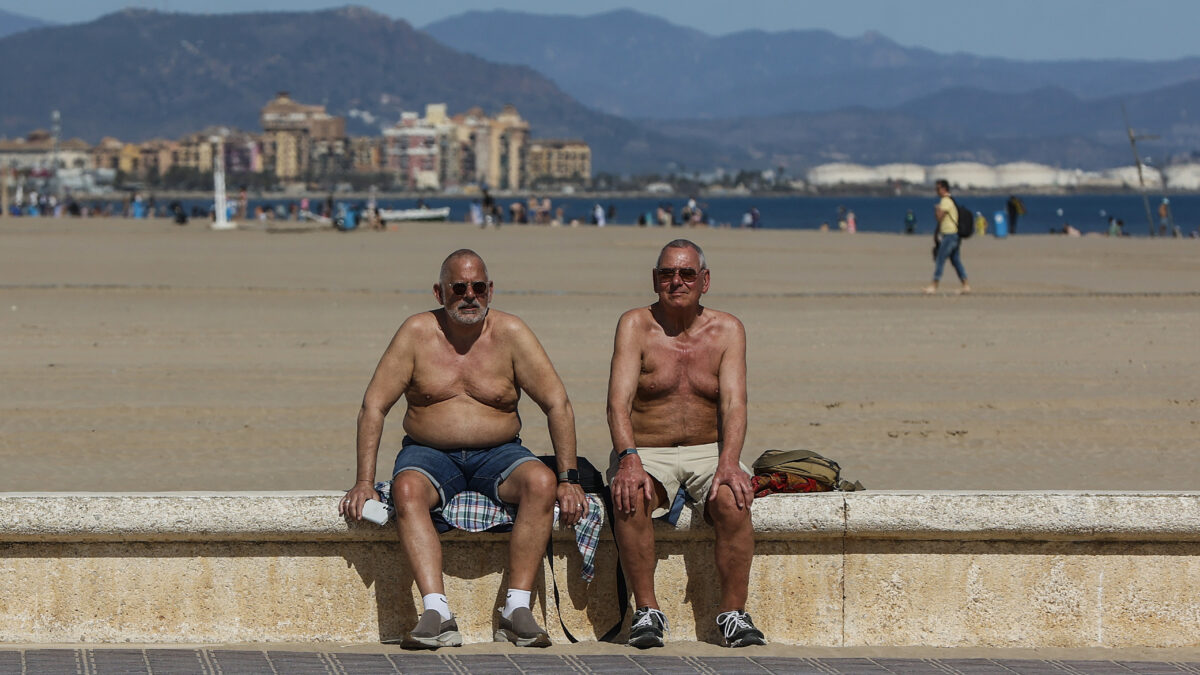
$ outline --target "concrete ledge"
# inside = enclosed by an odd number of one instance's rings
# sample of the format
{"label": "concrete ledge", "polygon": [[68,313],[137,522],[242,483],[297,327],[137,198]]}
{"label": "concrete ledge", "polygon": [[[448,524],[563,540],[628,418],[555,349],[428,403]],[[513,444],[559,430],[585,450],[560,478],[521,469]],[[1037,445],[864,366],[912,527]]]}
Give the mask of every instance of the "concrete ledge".
{"label": "concrete ledge", "polygon": [[[873,492],[775,496],[755,502],[756,553],[748,608],[774,643],[819,646],[1044,647],[1200,647],[1200,493],[1030,492]],[[0,494],[0,641],[39,643],[106,642],[371,642],[398,637],[414,623],[421,602],[392,528],[348,523],[335,514],[339,492],[272,493],[70,494]],[[673,628],[670,639],[718,641],[713,618],[718,598],[710,528],[686,509],[676,530],[660,525],[656,585]],[[593,640],[616,620],[615,552],[606,531],[598,552],[596,582],[583,583],[569,531],[556,531],[555,577],[544,567],[534,609],[560,642],[559,611],[575,636]],[[507,535],[452,533],[443,536],[447,590],[467,641],[489,641],[506,580]],[[547,590],[555,578],[563,595],[559,609]]]}

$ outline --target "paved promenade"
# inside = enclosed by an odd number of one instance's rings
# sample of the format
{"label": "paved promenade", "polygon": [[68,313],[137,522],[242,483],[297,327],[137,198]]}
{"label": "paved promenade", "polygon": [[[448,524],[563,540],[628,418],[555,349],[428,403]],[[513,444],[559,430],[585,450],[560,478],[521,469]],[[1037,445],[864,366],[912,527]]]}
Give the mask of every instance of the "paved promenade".
{"label": "paved promenade", "polygon": [[381,652],[320,652],[310,651],[148,648],[144,649],[6,649],[0,648],[0,675],[29,674],[129,675],[134,674],[271,674],[286,675],[324,674],[337,675],[411,673],[434,674],[616,673],[729,674],[792,673],[934,673],[939,674],[1026,673],[1031,674],[1072,673],[1121,674],[1200,673],[1200,662],[983,658],[809,658],[761,655],[729,656],[665,656],[645,654],[457,653],[447,649],[439,653]]}

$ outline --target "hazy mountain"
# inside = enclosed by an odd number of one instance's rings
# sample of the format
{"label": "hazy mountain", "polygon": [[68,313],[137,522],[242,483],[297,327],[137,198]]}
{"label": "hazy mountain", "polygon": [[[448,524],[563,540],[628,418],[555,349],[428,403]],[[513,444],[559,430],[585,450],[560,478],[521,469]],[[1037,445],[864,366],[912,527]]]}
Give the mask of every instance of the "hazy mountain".
{"label": "hazy mountain", "polygon": [[1200,79],[1130,96],[1116,96],[1087,101],[1061,88],[1045,88],[1022,94],[999,93],[964,87],[949,88],[886,110],[874,110],[861,107],[835,111],[709,120],[647,121],[645,126],[698,142],[721,142],[740,147],[766,165],[806,166],[831,161],[849,161],[867,164],[898,162],[936,163],[961,159],[993,163],[1027,160],[1066,167],[1098,169],[1132,162],[1120,106],[1124,103],[1138,133],[1153,133],[1161,138],[1139,144],[1142,149],[1162,160],[1171,154],[1189,153],[1200,147]]}
{"label": "hazy mountain", "polygon": [[[0,40],[0,91],[21,93],[7,97],[0,118],[0,135],[21,136],[36,128],[47,128],[51,109],[61,110],[64,135],[94,142],[106,134],[133,141],[157,137],[174,138],[215,124],[258,131],[260,109],[280,90],[289,90],[296,101],[324,104],[332,114],[346,115],[352,109],[368,112],[383,124],[398,120],[400,110],[423,111],[425,103],[445,102],[452,113],[479,106],[493,115],[509,102],[532,124],[534,137],[584,137],[592,146],[597,171],[658,170],[671,160],[694,166],[713,160],[738,163],[742,157],[709,144],[683,143],[581,105],[544,77],[526,67],[494,64],[449,48],[402,22],[361,8],[349,7],[321,12],[191,15],[129,9],[90,22],[10,35]],[[379,133],[358,120],[348,120],[358,133]]]}
{"label": "hazy mountain", "polygon": [[449,46],[495,62],[526,65],[552,79],[566,92],[590,107],[627,117],[669,119],[712,118],[822,111],[857,106],[884,109],[951,87],[974,87],[1001,93],[1021,93],[1053,86],[1085,99],[1156,89],[1200,76],[1200,57],[1161,62],[1122,60],[1034,62],[979,57],[960,53],[948,55],[902,46],[875,32],[847,39],[822,30],[767,32],[752,30],[717,37],[627,9],[585,17],[537,15],[503,11],[473,11],[431,24],[424,30]]}
{"label": "hazy mountain", "polygon": [[52,25],[39,19],[38,19],[0,10],[0,38],[16,33],[35,28]]}

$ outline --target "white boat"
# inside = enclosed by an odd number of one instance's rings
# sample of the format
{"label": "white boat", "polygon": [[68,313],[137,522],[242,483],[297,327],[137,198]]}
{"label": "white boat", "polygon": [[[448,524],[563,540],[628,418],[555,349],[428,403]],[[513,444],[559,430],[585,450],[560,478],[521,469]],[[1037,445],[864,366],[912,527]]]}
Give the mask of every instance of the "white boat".
{"label": "white boat", "polygon": [[380,219],[384,222],[442,221],[448,220],[450,213],[450,207],[402,209],[380,209]]}

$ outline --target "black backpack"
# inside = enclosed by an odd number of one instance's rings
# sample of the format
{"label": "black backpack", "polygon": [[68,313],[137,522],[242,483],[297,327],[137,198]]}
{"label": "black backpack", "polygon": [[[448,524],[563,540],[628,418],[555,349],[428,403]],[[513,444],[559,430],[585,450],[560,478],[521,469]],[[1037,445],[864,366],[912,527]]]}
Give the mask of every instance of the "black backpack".
{"label": "black backpack", "polygon": [[971,237],[974,233],[974,214],[957,200],[953,200],[956,207],[958,215],[957,227],[959,239],[965,239]]}

